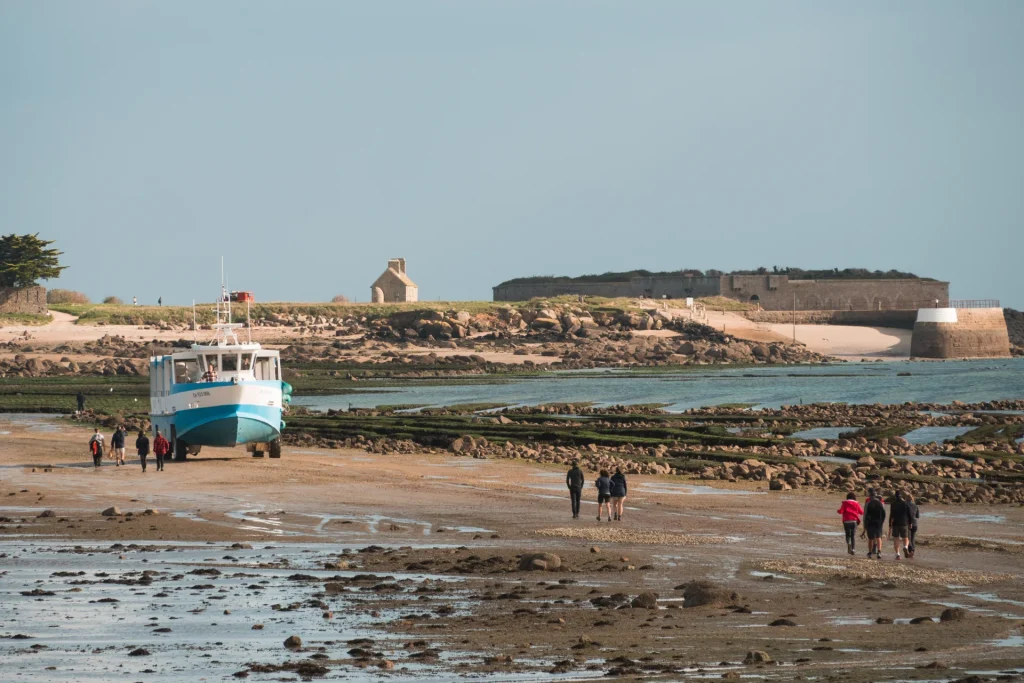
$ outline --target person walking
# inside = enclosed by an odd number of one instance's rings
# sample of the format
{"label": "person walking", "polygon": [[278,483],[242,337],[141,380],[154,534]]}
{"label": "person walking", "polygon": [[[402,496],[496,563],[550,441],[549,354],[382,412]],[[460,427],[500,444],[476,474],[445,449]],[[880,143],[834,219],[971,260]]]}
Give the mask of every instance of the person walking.
{"label": "person walking", "polygon": [[595,482],[595,486],[598,490],[598,508],[597,521],[601,521],[601,517],[602,509],[607,509],[607,519],[611,522],[611,480],[607,470],[601,470],[598,478]]}
{"label": "person walking", "polygon": [[574,460],[571,469],[567,472],[566,479],[566,484],[569,490],[572,510],[572,515],[574,519],[579,518],[580,511],[582,490],[585,482],[584,472],[579,468],[579,462]]}
{"label": "person walking", "polygon": [[901,557],[901,552],[905,553],[909,543],[910,509],[907,503],[903,498],[900,491],[895,491],[890,502],[888,537],[892,538],[895,555],[895,560],[899,561]]}
{"label": "person walking", "polygon": [[627,484],[626,479],[620,468],[616,468],[615,474],[610,478],[611,484],[611,507],[616,521],[621,521],[622,517],[624,500],[627,494]]}
{"label": "person walking", "polygon": [[862,506],[857,502],[855,493],[850,492],[837,511],[842,517],[848,552],[851,556],[855,554],[855,546],[856,530],[864,514]]}
{"label": "person walking", "polygon": [[142,471],[146,472],[146,459],[150,450],[150,441],[143,430],[139,430],[135,444],[139,457]]}
{"label": "person walking", "polygon": [[158,306],[162,306],[162,296],[158,298]]}
{"label": "person walking", "polygon": [[123,427],[119,425],[115,429],[112,435],[111,442],[111,456],[115,461],[116,466],[120,466],[124,464],[126,432]]}
{"label": "person walking", "polygon": [[163,471],[164,467],[164,457],[168,454],[170,447],[168,440],[163,436],[158,427],[156,430],[156,435],[153,442],[153,451],[156,458],[157,471]]}
{"label": "person walking", "polygon": [[918,521],[920,517],[920,513],[919,508],[912,495],[907,494],[906,499],[910,512],[909,543],[907,547],[906,558],[913,559],[915,554],[916,548],[915,542],[918,529]]}
{"label": "person walking", "polygon": [[78,413],[84,412],[85,406],[86,398],[83,392],[79,391],[76,397],[77,405],[77,409]]}
{"label": "person walking", "polygon": [[874,488],[868,490],[868,497],[865,504],[863,520],[864,528],[869,544],[868,559],[874,555],[876,559],[881,559],[881,539],[886,516],[884,504],[876,495]]}
{"label": "person walking", "polygon": [[93,459],[94,467],[98,468],[101,466],[103,454],[104,438],[97,427],[95,430],[89,442],[89,446]]}
{"label": "person walking", "polygon": [[138,304],[137,297],[135,296],[133,296],[133,306],[137,306]]}

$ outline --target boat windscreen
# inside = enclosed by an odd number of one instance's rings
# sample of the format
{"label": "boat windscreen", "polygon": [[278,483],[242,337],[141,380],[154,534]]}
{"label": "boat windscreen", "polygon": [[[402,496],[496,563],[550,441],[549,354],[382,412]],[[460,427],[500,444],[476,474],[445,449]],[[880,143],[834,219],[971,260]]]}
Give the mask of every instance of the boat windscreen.
{"label": "boat windscreen", "polygon": [[201,375],[197,359],[179,359],[174,362],[175,378],[174,380],[176,384],[194,383],[199,381]]}

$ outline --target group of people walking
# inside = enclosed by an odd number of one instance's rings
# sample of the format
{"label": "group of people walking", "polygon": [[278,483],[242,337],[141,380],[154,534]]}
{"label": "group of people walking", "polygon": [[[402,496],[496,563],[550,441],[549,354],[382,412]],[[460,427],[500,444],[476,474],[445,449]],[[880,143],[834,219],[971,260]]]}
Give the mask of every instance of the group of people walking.
{"label": "group of people walking", "polygon": [[863,508],[857,501],[854,493],[849,493],[837,511],[842,517],[848,553],[854,556],[857,526],[864,524],[860,536],[868,540],[868,558],[881,559],[883,531],[888,517],[888,529],[885,536],[892,539],[895,553],[895,560],[899,561],[903,558],[912,559],[915,554],[915,543],[920,515],[919,509],[912,496],[898,491],[894,492],[889,501],[889,510],[887,515],[884,502],[871,487]]}
{"label": "group of people walking", "polygon": [[[114,461],[116,466],[126,465],[125,458],[125,444],[127,433],[123,426],[117,426],[111,437],[109,458]],[[156,429],[156,435],[152,444],[152,450],[156,459],[157,471],[163,471],[165,458],[170,451],[170,442],[161,434],[160,429]],[[104,436],[100,432],[99,428],[95,428],[88,445],[93,459],[94,467],[99,468],[102,464],[105,442]],[[147,468],[147,458],[150,453],[150,439],[143,430],[139,430],[135,445],[143,473]]]}
{"label": "group of people walking", "polygon": [[[621,521],[628,488],[626,478],[621,469],[617,468],[611,476],[607,470],[601,470],[595,484],[598,493],[597,498],[598,507],[597,522],[602,520],[602,511],[606,513],[607,521]],[[583,490],[585,482],[584,474],[577,461],[574,461],[566,476],[566,484],[569,489],[573,519],[579,518]]]}

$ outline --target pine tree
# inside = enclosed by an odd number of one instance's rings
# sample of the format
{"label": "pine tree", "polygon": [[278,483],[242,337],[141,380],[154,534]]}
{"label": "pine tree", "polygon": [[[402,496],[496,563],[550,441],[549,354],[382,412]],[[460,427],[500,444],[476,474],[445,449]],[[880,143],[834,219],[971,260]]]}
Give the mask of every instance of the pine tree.
{"label": "pine tree", "polygon": [[54,241],[40,240],[38,234],[20,235],[11,234],[0,237],[0,286],[20,288],[37,285],[37,280],[57,278],[67,266],[60,266],[58,258],[63,253],[54,248],[48,248]]}

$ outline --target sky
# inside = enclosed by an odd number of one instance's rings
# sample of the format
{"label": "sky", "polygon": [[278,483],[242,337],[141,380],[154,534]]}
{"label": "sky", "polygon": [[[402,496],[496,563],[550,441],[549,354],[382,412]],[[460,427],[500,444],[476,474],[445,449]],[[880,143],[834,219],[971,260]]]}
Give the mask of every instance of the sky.
{"label": "sky", "polygon": [[325,301],[338,294],[363,302],[390,257],[404,257],[423,300],[490,300],[491,287],[514,276],[599,273],[612,270],[743,269],[764,266],[892,268],[950,281],[953,298],[993,298],[1024,310],[1021,252],[1024,240],[1024,6],[1019,0],[866,2],[673,0],[201,1],[99,0],[95,2],[0,0],[0,233],[37,233],[56,242],[68,271],[45,285],[148,303],[183,304],[215,298],[223,255],[231,288],[253,290],[258,301]]}

